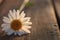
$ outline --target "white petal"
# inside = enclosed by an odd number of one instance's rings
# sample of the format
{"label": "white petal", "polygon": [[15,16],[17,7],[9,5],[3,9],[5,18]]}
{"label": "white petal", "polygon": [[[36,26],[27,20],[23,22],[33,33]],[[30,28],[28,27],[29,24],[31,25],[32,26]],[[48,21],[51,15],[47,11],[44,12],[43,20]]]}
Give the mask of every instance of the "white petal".
{"label": "white petal", "polygon": [[11,16],[8,14],[9,20],[12,21],[13,20]]}
{"label": "white petal", "polygon": [[13,14],[15,20],[17,17],[17,13],[15,9],[13,9]]}
{"label": "white petal", "polygon": [[24,25],[21,27],[24,27],[28,29],[30,29],[32,27],[28,25]]}
{"label": "white petal", "polygon": [[28,33],[30,33],[30,31],[24,27],[21,29]]}
{"label": "white petal", "polygon": [[5,19],[3,19],[3,22],[8,23],[10,22]]}
{"label": "white petal", "polygon": [[8,24],[4,23],[0,26],[2,27],[11,26]]}
{"label": "white petal", "polygon": [[25,14],[23,10],[22,13],[21,12],[20,16],[21,21],[25,16]]}
{"label": "white petal", "polygon": [[21,21],[26,22],[30,21],[31,17],[27,17],[25,18]]}
{"label": "white petal", "polygon": [[7,17],[3,17],[3,19],[5,19],[9,21],[9,18]]}
{"label": "white petal", "polygon": [[17,19],[19,19],[19,13],[20,13],[18,9],[17,11]]}
{"label": "white petal", "polygon": [[10,28],[10,25],[8,24],[3,24],[1,25],[2,29],[2,30],[6,30],[6,29]]}
{"label": "white petal", "polygon": [[24,34],[26,33],[22,30],[23,31],[18,31],[17,33],[19,36],[23,34]]}
{"label": "white petal", "polygon": [[8,35],[10,35],[15,32],[11,29],[8,29],[4,31],[7,32]]}
{"label": "white petal", "polygon": [[17,10],[13,9],[13,13],[16,13],[16,11]]}
{"label": "white petal", "polygon": [[3,17],[3,21],[6,23],[10,23],[10,22],[9,18],[5,17]]}
{"label": "white petal", "polygon": [[23,26],[26,27],[28,29],[32,28],[30,27],[32,26]]}
{"label": "white petal", "polygon": [[11,12],[13,11],[11,10],[10,9],[9,14],[14,20],[15,18],[15,13]]}
{"label": "white petal", "polygon": [[12,10],[9,10],[9,14],[14,20],[14,16]]}
{"label": "white petal", "polygon": [[14,31],[11,29],[9,24],[4,24],[0,25],[4,28],[2,28],[2,31],[4,31],[9,35],[11,35]]}
{"label": "white petal", "polygon": [[25,25],[31,25],[33,23],[31,22],[25,22],[21,24]]}
{"label": "white petal", "polygon": [[9,10],[9,13],[13,13],[12,10]]}

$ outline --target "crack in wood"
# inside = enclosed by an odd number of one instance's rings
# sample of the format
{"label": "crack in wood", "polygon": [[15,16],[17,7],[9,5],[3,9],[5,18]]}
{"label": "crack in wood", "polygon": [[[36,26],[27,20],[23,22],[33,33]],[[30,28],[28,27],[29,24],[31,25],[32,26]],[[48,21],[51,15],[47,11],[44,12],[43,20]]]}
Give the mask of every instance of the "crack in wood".
{"label": "crack in wood", "polygon": [[52,5],[54,10],[57,21],[59,29],[60,29],[60,22],[57,10],[56,9],[55,3],[54,0],[50,0],[52,1]]}

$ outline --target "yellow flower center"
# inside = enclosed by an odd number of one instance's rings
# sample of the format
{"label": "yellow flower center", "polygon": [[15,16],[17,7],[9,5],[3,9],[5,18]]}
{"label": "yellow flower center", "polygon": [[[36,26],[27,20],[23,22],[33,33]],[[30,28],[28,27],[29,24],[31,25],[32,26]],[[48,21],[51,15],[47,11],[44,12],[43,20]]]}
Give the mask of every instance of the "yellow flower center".
{"label": "yellow flower center", "polygon": [[13,20],[11,23],[11,28],[16,31],[18,31],[20,28],[21,30],[22,24],[19,20]]}

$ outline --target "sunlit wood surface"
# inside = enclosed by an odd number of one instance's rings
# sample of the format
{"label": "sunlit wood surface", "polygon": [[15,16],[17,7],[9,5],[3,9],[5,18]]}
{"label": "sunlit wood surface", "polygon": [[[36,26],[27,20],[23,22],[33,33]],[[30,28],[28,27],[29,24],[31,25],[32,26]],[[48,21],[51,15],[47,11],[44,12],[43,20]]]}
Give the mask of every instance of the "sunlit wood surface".
{"label": "sunlit wood surface", "polygon": [[55,0],[53,1],[54,3],[56,12],[58,19],[59,25],[60,27],[60,0]]}
{"label": "sunlit wood surface", "polygon": [[[60,40],[59,37],[59,31],[58,27],[59,27],[57,23],[57,21],[54,10],[51,0],[31,0],[29,1],[33,3],[33,6],[25,8],[24,10],[27,15],[25,16],[30,16],[31,18],[31,20],[33,24],[32,23],[31,33],[26,35],[18,36],[11,35],[11,36],[6,35],[6,33],[1,30],[3,28],[0,27],[0,40]],[[14,9],[18,9],[22,3],[24,1],[22,0],[4,0],[4,1],[0,6],[0,25],[2,24],[2,20],[3,16],[7,16],[9,10],[12,9],[10,10]]]}

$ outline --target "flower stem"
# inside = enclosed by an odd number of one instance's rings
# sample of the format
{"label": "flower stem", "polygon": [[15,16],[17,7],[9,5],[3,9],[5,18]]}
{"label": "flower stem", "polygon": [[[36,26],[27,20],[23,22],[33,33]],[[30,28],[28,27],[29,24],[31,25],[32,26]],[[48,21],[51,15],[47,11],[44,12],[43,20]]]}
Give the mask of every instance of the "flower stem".
{"label": "flower stem", "polygon": [[19,9],[20,11],[21,12],[25,6],[29,1],[30,0],[24,0],[24,1]]}

